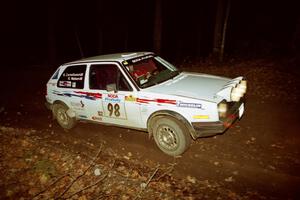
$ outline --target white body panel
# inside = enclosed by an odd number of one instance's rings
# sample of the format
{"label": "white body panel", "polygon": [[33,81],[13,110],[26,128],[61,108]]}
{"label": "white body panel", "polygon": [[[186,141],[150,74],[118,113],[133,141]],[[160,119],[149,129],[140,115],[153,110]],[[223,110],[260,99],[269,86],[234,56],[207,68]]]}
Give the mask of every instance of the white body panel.
{"label": "white body panel", "polygon": [[[183,72],[171,79],[144,89],[137,87],[125,71],[121,63],[129,57],[150,55],[150,53],[141,52],[143,53],[137,53],[125,55],[115,54],[111,56],[105,56],[95,57],[65,64],[59,68],[59,73],[54,75],[47,84],[47,94],[46,99],[49,104],[53,104],[58,101],[62,102],[75,112],[77,119],[117,125],[142,129],[147,129],[147,122],[153,113],[163,111],[168,111],[176,113],[180,115],[190,124],[194,122],[214,122],[219,121],[218,105],[222,100],[230,101],[230,94],[232,89],[243,77],[232,79],[204,74]],[[89,85],[90,75],[90,67],[91,63],[97,63],[102,64],[109,64],[116,65],[132,88],[132,91],[111,91],[94,89],[90,89]],[[66,67],[76,65],[86,65],[86,72],[84,78],[84,88],[80,89],[66,88],[62,88],[58,87],[58,81]]]}

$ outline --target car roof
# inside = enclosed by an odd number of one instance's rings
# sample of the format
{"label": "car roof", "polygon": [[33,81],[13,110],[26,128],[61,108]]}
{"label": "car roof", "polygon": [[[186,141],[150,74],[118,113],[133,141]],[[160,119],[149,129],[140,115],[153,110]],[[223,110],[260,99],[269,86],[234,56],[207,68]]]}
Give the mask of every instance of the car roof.
{"label": "car roof", "polygon": [[81,63],[97,62],[104,61],[113,61],[122,62],[125,60],[127,60],[142,56],[154,54],[153,52],[126,52],[122,53],[118,53],[112,54],[101,55],[85,58],[78,60],[70,62],[63,64],[64,65],[76,64]]}

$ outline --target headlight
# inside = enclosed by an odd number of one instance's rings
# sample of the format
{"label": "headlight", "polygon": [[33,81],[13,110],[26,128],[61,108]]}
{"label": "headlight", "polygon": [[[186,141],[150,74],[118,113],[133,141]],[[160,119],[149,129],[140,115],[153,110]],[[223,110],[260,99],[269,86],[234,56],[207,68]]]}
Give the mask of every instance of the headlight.
{"label": "headlight", "polygon": [[228,103],[227,105],[226,101],[222,101],[222,102],[218,104],[218,108],[219,116],[221,117],[225,117],[228,109]]}

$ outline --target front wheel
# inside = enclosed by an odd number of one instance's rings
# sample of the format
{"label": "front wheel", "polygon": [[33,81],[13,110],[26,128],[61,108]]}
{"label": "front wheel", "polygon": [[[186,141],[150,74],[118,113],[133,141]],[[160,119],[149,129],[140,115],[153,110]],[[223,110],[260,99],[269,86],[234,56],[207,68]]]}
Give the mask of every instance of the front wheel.
{"label": "front wheel", "polygon": [[58,123],[62,128],[66,129],[70,129],[74,127],[76,123],[76,119],[74,118],[72,118],[67,114],[68,108],[66,105],[60,104],[55,104],[53,107],[53,113]]}
{"label": "front wheel", "polygon": [[155,141],[158,147],[165,153],[172,156],[176,156],[180,155],[185,152],[188,147],[190,146],[191,138],[187,129],[183,123],[176,119],[171,117],[165,116],[167,117],[159,117],[155,122],[153,126],[153,133]]}

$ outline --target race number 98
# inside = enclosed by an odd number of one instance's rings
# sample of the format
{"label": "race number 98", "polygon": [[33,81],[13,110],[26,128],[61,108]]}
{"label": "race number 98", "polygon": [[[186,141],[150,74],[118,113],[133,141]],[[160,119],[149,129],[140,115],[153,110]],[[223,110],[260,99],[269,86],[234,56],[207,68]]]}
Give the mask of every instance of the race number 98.
{"label": "race number 98", "polygon": [[107,106],[107,108],[109,112],[109,116],[111,117],[113,115],[117,117],[121,116],[120,115],[120,108],[119,104],[114,104],[114,105],[111,103],[110,102]]}

